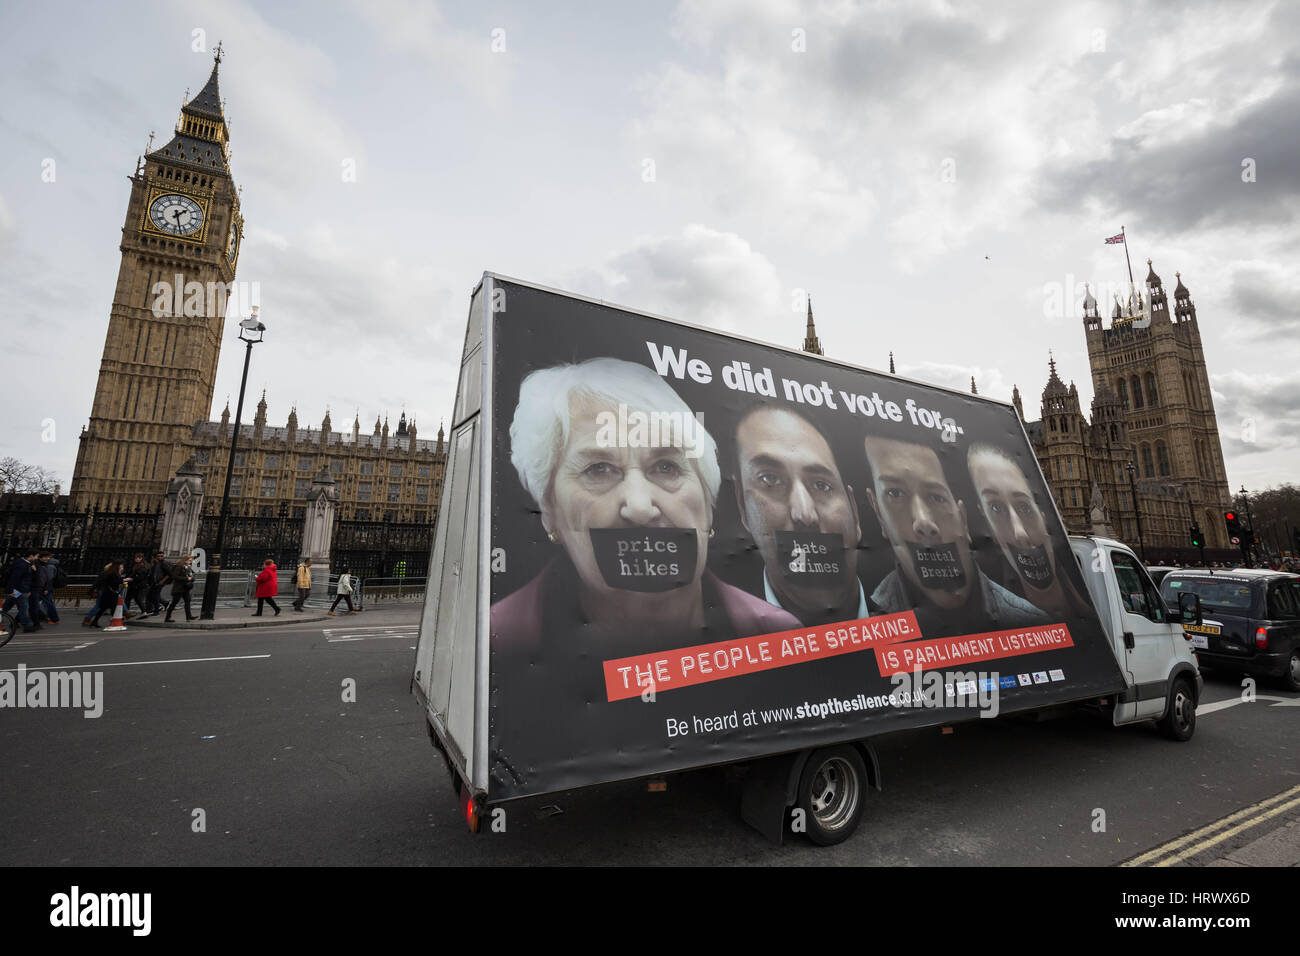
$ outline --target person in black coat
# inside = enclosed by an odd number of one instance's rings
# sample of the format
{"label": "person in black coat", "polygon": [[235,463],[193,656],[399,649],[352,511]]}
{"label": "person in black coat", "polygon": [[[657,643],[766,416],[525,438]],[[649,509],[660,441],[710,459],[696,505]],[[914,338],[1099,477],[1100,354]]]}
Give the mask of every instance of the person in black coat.
{"label": "person in black coat", "polygon": [[146,602],[147,607],[145,616],[154,615],[162,612],[161,592],[166,583],[171,580],[170,574],[171,568],[165,563],[163,552],[157,552],[154,557],[152,564],[148,567],[147,576],[148,587]]}
{"label": "person in black coat", "polygon": [[38,553],[37,549],[29,549],[14,559],[7,586],[6,597],[4,603],[5,610],[12,606],[17,605],[19,623],[27,633],[41,629],[36,623],[31,615],[31,599],[37,576],[36,568]]}
{"label": "person in black coat", "polygon": [[172,623],[172,613],[179,602],[183,602],[187,621],[196,619],[191,612],[191,595],[194,583],[194,572],[190,565],[191,556],[187,555],[177,560],[171,567],[170,575],[172,584],[171,593],[171,600],[166,612],[165,622]]}
{"label": "person in black coat", "polygon": [[105,611],[114,611],[124,581],[123,574],[123,562],[113,561],[105,565],[98,576],[94,586],[98,599],[82,622],[82,626],[97,628],[99,619]]}

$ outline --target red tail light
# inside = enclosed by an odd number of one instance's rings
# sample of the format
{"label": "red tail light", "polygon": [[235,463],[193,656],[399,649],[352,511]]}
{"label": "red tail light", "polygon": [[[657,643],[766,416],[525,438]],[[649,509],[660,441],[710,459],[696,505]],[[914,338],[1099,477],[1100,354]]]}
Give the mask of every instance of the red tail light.
{"label": "red tail light", "polygon": [[1255,636],[1255,643],[1258,649],[1266,649],[1268,642],[1268,632],[1266,627],[1261,626],[1257,628]]}
{"label": "red tail light", "polygon": [[463,785],[460,790],[462,809],[470,833],[478,833],[480,829],[480,819],[477,808],[474,802],[472,792]]}

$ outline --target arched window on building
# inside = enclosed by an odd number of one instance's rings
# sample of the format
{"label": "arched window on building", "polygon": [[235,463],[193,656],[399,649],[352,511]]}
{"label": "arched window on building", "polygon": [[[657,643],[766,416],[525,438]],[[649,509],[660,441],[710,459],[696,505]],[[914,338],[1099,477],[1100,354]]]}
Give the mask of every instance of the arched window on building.
{"label": "arched window on building", "polygon": [[1141,447],[1142,475],[1147,478],[1154,477],[1154,467],[1153,462],[1152,449],[1150,444],[1144,443]]}
{"label": "arched window on building", "polygon": [[1159,404],[1155,377],[1153,373],[1147,371],[1145,378],[1147,404],[1152,407],[1156,407]]}
{"label": "arched window on building", "polygon": [[1110,437],[1112,441],[1118,441],[1117,433],[1117,429],[1116,425],[1112,423],[1109,427]]}
{"label": "arched window on building", "polygon": [[1158,467],[1160,476],[1171,476],[1171,471],[1170,460],[1167,447],[1163,440],[1156,441],[1156,454]]}
{"label": "arched window on building", "polygon": [[1134,409],[1142,409],[1144,406],[1140,379],[1135,374],[1131,379],[1131,385],[1133,397]]}
{"label": "arched window on building", "polygon": [[1056,418],[1049,418],[1048,421],[1050,430],[1054,432],[1057,430],[1056,422]]}
{"label": "arched window on building", "polygon": [[1121,377],[1118,381],[1118,393],[1123,408],[1127,409],[1129,406],[1129,398],[1127,384],[1125,379]]}

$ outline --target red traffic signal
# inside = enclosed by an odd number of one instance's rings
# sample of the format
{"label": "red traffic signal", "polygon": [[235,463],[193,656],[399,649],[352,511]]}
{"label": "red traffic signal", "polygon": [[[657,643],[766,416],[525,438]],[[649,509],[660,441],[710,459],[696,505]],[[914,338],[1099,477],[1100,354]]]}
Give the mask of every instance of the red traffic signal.
{"label": "red traffic signal", "polygon": [[1228,511],[1230,512],[1225,512],[1225,519],[1230,522],[1235,521],[1236,517],[1234,512]]}

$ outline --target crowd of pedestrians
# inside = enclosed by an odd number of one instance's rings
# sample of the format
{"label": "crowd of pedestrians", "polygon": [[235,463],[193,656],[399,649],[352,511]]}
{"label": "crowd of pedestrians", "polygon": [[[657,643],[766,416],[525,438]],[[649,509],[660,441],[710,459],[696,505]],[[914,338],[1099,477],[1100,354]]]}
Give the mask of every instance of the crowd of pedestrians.
{"label": "crowd of pedestrians", "polygon": [[18,622],[25,632],[40,631],[42,627],[58,624],[60,619],[54,600],[54,591],[66,581],[66,576],[51,552],[28,549],[15,558],[6,575],[6,592],[2,611],[16,610]]}
{"label": "crowd of pedestrians", "polygon": [[[104,613],[112,615],[121,600],[125,619],[141,620],[160,615],[170,624],[177,606],[183,604],[187,621],[196,619],[190,604],[196,578],[190,555],[168,563],[162,551],[147,559],[144,553],[136,553],[129,563],[116,558],[103,565],[90,588],[91,604],[81,621],[82,627],[97,628]],[[61,621],[55,602],[55,591],[67,585],[67,575],[51,552],[25,548],[0,573],[6,584],[3,612],[15,609],[18,622],[25,632],[33,632]],[[277,617],[282,612],[275,599],[278,592],[278,570],[273,559],[268,557],[255,578],[256,616],[262,616],[264,605],[269,605]],[[296,568],[294,611],[303,611],[312,589],[312,561],[305,556]],[[333,617],[340,602],[346,602],[348,613],[359,613],[352,603],[357,584],[348,567],[343,567],[338,579],[337,594],[328,612]],[[164,604],[162,591],[171,584],[170,602]]]}

